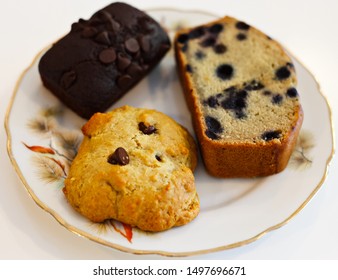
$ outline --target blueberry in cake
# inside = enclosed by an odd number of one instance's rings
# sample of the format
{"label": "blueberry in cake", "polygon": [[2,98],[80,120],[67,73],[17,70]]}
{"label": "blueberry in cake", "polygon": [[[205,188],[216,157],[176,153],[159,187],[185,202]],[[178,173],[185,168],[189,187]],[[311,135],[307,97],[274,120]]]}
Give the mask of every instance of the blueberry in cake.
{"label": "blueberry in cake", "polygon": [[296,141],[303,119],[303,114],[296,85],[297,84],[295,69],[291,59],[286,53],[278,42],[246,23],[231,17],[225,17],[219,20],[200,26],[179,31],[176,35],[174,44],[178,72],[188,106],[191,112],[195,131],[197,136],[206,168],[211,175],[219,177],[251,177],[271,175],[282,171],[286,166]]}
{"label": "blueberry in cake", "polygon": [[44,85],[65,104],[79,115],[88,119],[96,112],[102,112],[106,110],[146,75],[162,58],[170,48],[170,41],[164,29],[153,19],[143,12],[129,5],[122,3],[113,3],[97,12],[88,20],[81,19],[72,24],[70,32],[53,45],[43,56],[39,63],[39,71]]}

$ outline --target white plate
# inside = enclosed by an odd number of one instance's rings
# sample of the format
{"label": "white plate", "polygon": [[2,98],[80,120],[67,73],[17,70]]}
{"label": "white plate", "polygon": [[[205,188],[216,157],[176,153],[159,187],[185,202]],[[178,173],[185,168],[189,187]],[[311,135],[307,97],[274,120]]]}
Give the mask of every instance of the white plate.
{"label": "white plate", "polygon": [[[126,252],[141,254],[157,254],[169,256],[184,256],[207,253],[241,246],[256,240],[265,234],[284,225],[305,207],[317,192],[326,178],[328,166],[334,152],[331,114],[328,104],[312,74],[294,57],[293,58],[299,80],[298,86],[305,115],[299,143],[286,170],[279,174],[269,177],[253,179],[216,179],[207,174],[201,161],[196,171],[196,183],[201,202],[201,212],[195,220],[187,225],[159,233],[149,234],[114,222],[102,224],[93,224],[78,214],[68,205],[62,192],[63,179],[67,174],[74,151],[81,139],[80,129],[85,121],[60,104],[58,100],[42,86],[36,65],[43,51],[37,55],[32,63],[19,79],[6,116],[6,128],[8,136],[8,152],[14,166],[28,192],[38,205],[49,213],[63,226],[75,233],[104,245]],[[153,72],[112,107],[117,107],[127,104],[138,107],[155,108],[169,115],[185,126],[193,133],[190,118],[175,71],[173,51],[170,51],[166,57]],[[216,18],[212,15],[199,12],[180,11],[172,9],[158,9],[147,12],[167,27],[172,36],[175,29],[181,26],[201,24]]]}

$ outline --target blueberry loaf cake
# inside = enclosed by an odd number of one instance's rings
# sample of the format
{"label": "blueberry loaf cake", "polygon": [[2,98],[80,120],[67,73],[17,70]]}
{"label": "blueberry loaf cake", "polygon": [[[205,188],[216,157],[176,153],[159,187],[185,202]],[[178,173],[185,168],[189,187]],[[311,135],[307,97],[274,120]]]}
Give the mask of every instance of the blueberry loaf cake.
{"label": "blueberry loaf cake", "polygon": [[72,24],[71,31],[57,42],[44,54],[39,63],[39,70],[43,84],[47,88],[65,104],[83,118],[89,119],[95,112],[103,112],[137,83],[158,63],[170,48],[170,41],[167,34],[156,21],[143,12],[133,7],[123,3],[113,3],[97,12],[88,20],[81,19],[77,22]]}
{"label": "blueberry loaf cake", "polygon": [[195,142],[188,131],[168,116],[158,111],[126,106],[112,110],[108,113],[95,113],[82,128],[84,138],[77,155],[71,166],[69,174],[65,181],[64,194],[71,205],[79,212],[93,222],[102,222],[108,219],[115,219],[146,231],[163,231],[175,226],[183,225],[194,219],[199,213],[199,200],[195,187],[193,172],[197,163],[197,154]]}
{"label": "blueberry loaf cake", "polygon": [[192,115],[194,127],[200,145],[203,158],[206,168],[211,175],[219,177],[251,177],[271,175],[282,171],[286,166],[296,141],[303,119],[303,114],[296,86],[296,78],[295,69],[291,59],[277,42],[253,27],[239,20],[229,17],[225,17],[205,25],[180,31],[176,35],[174,44],[178,71],[187,103]]}

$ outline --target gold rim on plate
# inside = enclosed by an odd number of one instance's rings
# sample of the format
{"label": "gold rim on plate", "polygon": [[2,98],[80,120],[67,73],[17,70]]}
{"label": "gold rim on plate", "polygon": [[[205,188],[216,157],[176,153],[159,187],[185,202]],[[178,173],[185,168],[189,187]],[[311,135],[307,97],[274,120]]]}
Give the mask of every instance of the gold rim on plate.
{"label": "gold rim on plate", "polygon": [[[334,128],[332,120],[332,111],[329,103],[326,97],[323,93],[317,79],[300,60],[293,55],[292,56],[308,73],[314,80],[317,86],[318,91],[325,101],[328,109],[330,123],[332,147],[331,153],[327,159],[324,173],[318,184],[306,199],[291,215],[281,222],[268,228],[254,236],[245,240],[226,245],[213,248],[188,252],[173,252],[150,250],[140,250],[132,249],[113,243],[104,240],[94,236],[69,224],[57,213],[44,204],[35,194],[23,175],[18,164],[13,155],[12,150],[12,138],[9,126],[9,121],[14,101],[21,83],[26,74],[36,62],[40,55],[50,47],[46,47],[38,53],[28,67],[22,72],[17,81],[8,106],[5,117],[5,128],[7,135],[7,151],[12,164],[19,177],[28,193],[38,206],[45,211],[53,216],[57,221],[57,222],[70,231],[82,237],[114,249],[124,252],[139,255],[155,254],[168,257],[183,257],[213,253],[247,245],[261,238],[266,234],[279,228],[285,225],[299,213],[311,200],[319,190],[327,177],[329,165],[335,153],[335,149]],[[189,10],[183,10],[172,8],[154,8],[152,9],[147,9],[147,12],[162,12],[169,11],[181,13],[197,13],[216,18],[220,17],[209,12]]]}

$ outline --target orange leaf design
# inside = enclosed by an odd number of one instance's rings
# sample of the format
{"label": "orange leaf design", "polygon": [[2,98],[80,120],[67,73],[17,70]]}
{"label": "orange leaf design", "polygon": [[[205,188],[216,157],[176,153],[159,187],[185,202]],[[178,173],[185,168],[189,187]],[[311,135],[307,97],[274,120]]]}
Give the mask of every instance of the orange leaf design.
{"label": "orange leaf design", "polygon": [[114,229],[116,231],[126,238],[131,244],[132,240],[132,236],[133,236],[132,228],[131,226],[121,222],[122,225],[124,229],[124,232],[117,227],[114,222],[114,220],[111,220],[110,222]]}
{"label": "orange leaf design", "polygon": [[122,223],[123,227],[125,231],[125,236],[130,243],[131,243],[133,234],[132,227],[130,225]]}
{"label": "orange leaf design", "polygon": [[55,154],[54,150],[48,147],[36,146],[30,146],[26,144],[23,142],[22,142],[27,148],[34,152],[41,153]]}

